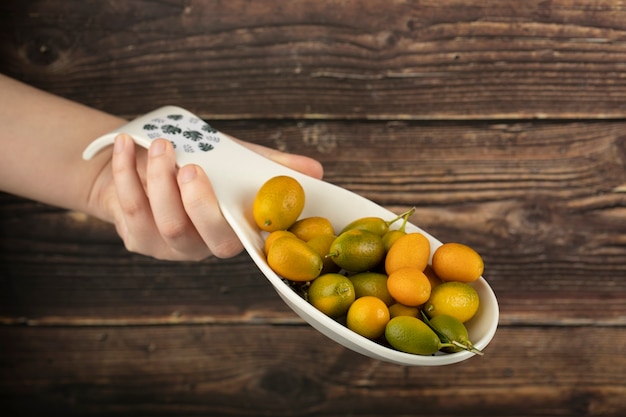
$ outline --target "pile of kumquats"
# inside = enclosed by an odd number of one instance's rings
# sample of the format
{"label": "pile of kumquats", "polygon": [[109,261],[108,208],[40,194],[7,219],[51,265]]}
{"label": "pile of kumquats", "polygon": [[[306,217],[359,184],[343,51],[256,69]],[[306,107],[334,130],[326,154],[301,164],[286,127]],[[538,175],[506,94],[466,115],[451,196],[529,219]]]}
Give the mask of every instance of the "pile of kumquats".
{"label": "pile of kumquats", "polygon": [[431,355],[437,352],[451,353],[465,350],[482,355],[471,343],[465,325],[477,312],[480,301],[477,291],[469,284],[481,277],[485,266],[481,256],[469,246],[459,243],[445,243],[436,249],[429,264],[431,252],[430,242],[422,233],[405,231],[405,226],[414,209],[391,219],[372,217],[357,218],[341,230],[336,231],[330,221],[323,217],[300,217],[305,204],[305,193],[298,181],[290,176],[278,176],[270,179],[258,190],[253,205],[253,216],[259,228],[268,233],[263,247],[269,266],[313,306],[360,335],[403,352],[422,355]]}

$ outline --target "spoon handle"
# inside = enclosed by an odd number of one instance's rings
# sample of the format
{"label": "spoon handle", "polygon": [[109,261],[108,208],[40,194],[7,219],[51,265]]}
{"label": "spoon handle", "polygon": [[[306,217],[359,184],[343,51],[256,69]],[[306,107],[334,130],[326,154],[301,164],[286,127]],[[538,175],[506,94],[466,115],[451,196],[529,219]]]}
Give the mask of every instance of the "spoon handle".
{"label": "spoon handle", "polygon": [[202,167],[209,177],[218,199],[227,199],[232,193],[232,185],[255,176],[261,166],[265,174],[284,172],[285,168],[241,145],[226,135],[216,130],[200,118],[185,109],[174,106],[166,106],[148,113],[93,141],[83,152],[83,158],[88,160],[103,148],[112,144],[116,136],[121,133],[128,133],[138,145],[148,148],[153,140],[159,138],[170,140],[176,150],[176,159],[179,166],[193,163]]}
{"label": "spoon handle", "polygon": [[198,165],[207,173],[222,213],[255,261],[264,264],[264,260],[257,255],[262,244],[260,233],[254,226],[254,222],[245,208],[252,207],[252,200],[261,184],[272,176],[288,174],[304,180],[304,175],[268,159],[245,147],[226,135],[218,131],[201,119],[183,108],[172,106],[165,106],[137,118],[115,130],[94,140],[83,152],[83,158],[89,160],[102,149],[111,145],[119,133],[125,133],[131,136],[138,145],[148,148],[154,139],[163,138],[171,141],[175,149],[177,165],[182,166],[192,163]]}

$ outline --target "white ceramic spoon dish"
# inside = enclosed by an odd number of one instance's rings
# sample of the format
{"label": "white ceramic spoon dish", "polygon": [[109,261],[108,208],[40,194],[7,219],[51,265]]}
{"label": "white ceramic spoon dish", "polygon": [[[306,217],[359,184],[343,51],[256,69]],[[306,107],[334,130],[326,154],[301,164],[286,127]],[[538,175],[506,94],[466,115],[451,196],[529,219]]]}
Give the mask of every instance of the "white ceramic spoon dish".
{"label": "white ceramic spoon dish", "polygon": [[[177,164],[181,166],[191,163],[201,166],[210,178],[223,215],[240,239],[249,255],[274,287],[281,298],[302,318],[319,331],[347,348],[376,359],[402,365],[433,366],[451,364],[465,360],[475,355],[466,351],[449,354],[442,353],[431,356],[422,356],[400,352],[358,335],[322,313],[302,298],[293,290],[268,266],[263,251],[265,233],[259,230],[252,217],[252,203],[257,191],[266,180],[278,175],[288,175],[297,179],[305,189],[306,203],[301,217],[320,216],[328,218],[337,231],[358,217],[375,216],[386,219],[396,218],[396,214],[352,192],[329,183],[311,178],[265,158],[248,149],[212,128],[201,119],[181,107],[165,106],[138,118],[114,131],[95,140],[84,150],[83,159],[90,159],[103,148],[113,143],[115,137],[122,132],[129,134],[138,145],[148,148],[154,138],[165,138],[172,141],[176,150]],[[488,283],[482,277],[472,284],[478,292],[481,302],[477,314],[467,325],[471,340],[477,349],[483,350],[494,336],[500,315],[497,300]],[[422,232],[431,242],[431,253],[442,243],[412,223],[407,223],[406,232]]]}

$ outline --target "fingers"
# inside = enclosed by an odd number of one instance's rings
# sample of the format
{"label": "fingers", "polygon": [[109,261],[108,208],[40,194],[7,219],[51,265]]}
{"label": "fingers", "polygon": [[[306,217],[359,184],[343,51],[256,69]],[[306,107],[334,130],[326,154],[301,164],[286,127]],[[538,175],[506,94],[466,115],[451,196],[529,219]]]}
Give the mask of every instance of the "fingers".
{"label": "fingers", "polygon": [[231,257],[241,252],[242,246],[239,240],[221,214],[210,183],[203,170],[193,164],[178,170],[172,145],[167,140],[155,140],[148,151],[146,164],[136,151],[134,141],[128,135],[119,135],[115,142],[112,162],[114,186],[116,191],[119,209],[114,215],[117,229],[128,250],[166,260],[200,260],[212,255],[224,258]]}
{"label": "fingers", "polygon": [[151,145],[148,153],[147,176],[147,190],[154,220],[161,238],[173,254],[177,254],[176,258],[185,259],[202,259],[210,255],[209,250],[186,213],[181,198],[176,179],[177,169],[173,147],[169,141],[160,139],[154,141]]}
{"label": "fingers", "polygon": [[114,214],[117,228],[128,250],[135,252],[146,250],[150,252],[154,251],[155,242],[145,241],[148,236],[154,235],[156,229],[149,200],[146,195],[143,184],[137,170],[135,149],[133,140],[126,135],[119,135],[115,141],[112,162],[113,178],[120,212]]}
{"label": "fingers", "polygon": [[[169,141],[161,139],[153,141],[145,159],[145,151],[137,152],[132,138],[122,134],[116,138],[112,160],[113,180],[117,202],[114,215],[116,227],[128,250],[161,259],[174,260],[201,260],[212,254],[223,259],[237,255],[243,249],[241,243],[222,215],[209,180],[203,170],[194,164],[177,169],[174,150]],[[304,156],[289,154],[261,146],[239,141],[245,146],[272,160],[316,178],[322,178],[323,168],[318,161]]]}
{"label": "fingers", "polygon": [[243,248],[240,241],[223,217],[209,180],[204,171],[196,165],[191,164],[181,168],[178,174],[178,185],[185,210],[198,232],[213,254],[218,257],[225,258],[236,256]]}

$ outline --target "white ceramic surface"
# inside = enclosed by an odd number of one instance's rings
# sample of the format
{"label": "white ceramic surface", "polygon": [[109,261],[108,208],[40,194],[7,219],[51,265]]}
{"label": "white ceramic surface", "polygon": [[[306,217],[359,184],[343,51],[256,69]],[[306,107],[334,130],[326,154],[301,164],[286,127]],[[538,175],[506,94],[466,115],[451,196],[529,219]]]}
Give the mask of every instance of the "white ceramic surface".
{"label": "white ceramic surface", "polygon": [[[289,175],[297,179],[303,186],[306,196],[305,207],[301,217],[314,216],[328,217],[338,231],[357,217],[376,216],[386,219],[396,218],[396,214],[354,193],[326,182],[311,178],[260,156],[212,128],[198,117],[179,107],[166,106],[138,118],[114,131],[95,140],[84,150],[83,157],[88,160],[103,148],[112,144],[116,135],[122,132],[131,135],[136,143],[147,148],[154,138],[165,138],[171,140],[175,147],[179,166],[191,163],[199,164],[211,179],[222,213],[242,242],[247,252],[281,297],[298,315],[323,334],[350,349],[373,358],[402,365],[433,366],[457,363],[475,355],[466,351],[450,354],[443,353],[432,356],[423,356],[404,353],[383,346],[351,331],[341,324],[323,314],[294,292],[267,264],[263,252],[264,234],[255,225],[251,211],[252,203],[257,191],[264,182],[277,175]],[[493,338],[498,324],[499,310],[496,296],[486,281],[482,277],[473,284],[480,296],[481,304],[476,315],[467,325],[470,337],[476,348],[483,350]],[[431,252],[442,243],[415,225],[407,223],[406,232],[419,231],[430,240]]]}

